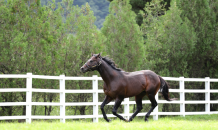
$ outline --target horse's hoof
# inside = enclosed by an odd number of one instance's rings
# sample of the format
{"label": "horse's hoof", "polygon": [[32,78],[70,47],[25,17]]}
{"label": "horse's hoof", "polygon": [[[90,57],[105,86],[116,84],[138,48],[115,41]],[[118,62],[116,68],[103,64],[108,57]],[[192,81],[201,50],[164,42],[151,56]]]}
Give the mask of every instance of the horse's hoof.
{"label": "horse's hoof", "polygon": [[145,122],[148,122],[148,120],[149,119],[145,118]]}
{"label": "horse's hoof", "polygon": [[108,122],[111,122],[111,120],[109,119],[105,120]]}
{"label": "horse's hoof", "polygon": [[128,121],[129,122],[133,121],[132,120],[131,117]]}

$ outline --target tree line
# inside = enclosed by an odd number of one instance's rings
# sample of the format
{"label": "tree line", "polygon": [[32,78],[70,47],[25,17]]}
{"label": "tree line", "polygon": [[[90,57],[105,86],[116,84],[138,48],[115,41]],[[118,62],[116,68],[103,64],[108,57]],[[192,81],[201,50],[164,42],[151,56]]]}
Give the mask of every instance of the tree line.
{"label": "tree line", "polygon": [[[97,53],[101,52],[103,56],[109,55],[119,67],[126,71],[135,71],[145,69],[149,69],[164,77],[178,77],[203,78],[205,77],[218,78],[218,31],[218,0],[173,0],[169,1],[153,0],[146,1],[140,8],[135,4],[141,0],[114,0],[110,2],[109,13],[104,22],[103,27],[99,30],[95,24],[96,18],[88,3],[80,7],[73,5],[73,0],[62,0],[61,2],[49,1],[46,5],[42,5],[39,0],[0,0],[0,74],[25,74],[28,72],[39,75],[57,75],[64,74],[67,76],[90,76],[99,74],[94,72],[82,74],[79,69],[84,63],[90,57],[91,53]],[[25,115],[26,106],[0,106],[0,116]],[[1,93],[0,102],[26,102],[26,93]],[[58,114],[58,107],[50,106],[32,106],[32,115],[53,115]],[[25,88],[25,79],[0,79],[0,88]],[[33,93],[33,102],[58,102],[59,98],[58,94],[50,93]],[[40,88],[59,89],[59,81],[33,79],[33,88]],[[81,115],[93,113],[89,106],[70,106],[66,108],[66,115]],[[92,101],[92,94],[66,94],[66,102],[85,102]],[[66,89],[91,89],[92,86],[90,81],[66,81]],[[163,104],[159,104],[159,111],[179,111],[179,105]],[[189,82],[185,84],[185,89],[204,89],[204,83],[197,83]],[[204,94],[186,94],[186,100],[204,100]],[[204,105],[199,105],[186,105],[186,111],[204,111]],[[171,88],[179,88],[178,82],[169,82]],[[210,94],[211,100],[216,100],[218,94]],[[217,89],[218,87],[216,83],[211,83],[211,89]],[[217,110],[217,105],[211,103],[211,110]],[[172,92],[171,97],[179,98],[179,94]],[[104,94],[100,94],[99,101],[103,101]],[[102,82],[99,82],[99,89],[102,88]],[[131,106],[131,111],[134,111],[135,106]],[[105,111],[110,114],[109,107]],[[146,107],[142,110],[147,111],[148,107]]]}

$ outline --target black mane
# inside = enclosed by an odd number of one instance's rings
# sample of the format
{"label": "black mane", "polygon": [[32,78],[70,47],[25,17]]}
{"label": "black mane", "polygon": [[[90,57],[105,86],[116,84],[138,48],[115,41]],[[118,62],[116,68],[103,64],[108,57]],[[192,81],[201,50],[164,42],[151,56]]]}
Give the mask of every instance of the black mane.
{"label": "black mane", "polygon": [[103,60],[107,63],[114,69],[118,71],[124,71],[122,70],[121,69],[116,67],[116,65],[113,60],[106,56],[107,57],[102,57],[102,61]]}

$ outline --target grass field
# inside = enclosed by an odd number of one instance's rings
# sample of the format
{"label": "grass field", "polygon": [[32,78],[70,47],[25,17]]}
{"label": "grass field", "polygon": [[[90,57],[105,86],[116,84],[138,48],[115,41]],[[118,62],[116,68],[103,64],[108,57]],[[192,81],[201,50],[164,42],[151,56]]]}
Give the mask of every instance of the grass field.
{"label": "grass field", "polygon": [[184,117],[177,116],[179,117],[169,117],[161,118],[160,117],[158,121],[155,121],[150,118],[149,122],[144,122],[143,119],[137,119],[132,122],[128,123],[118,120],[112,120],[112,122],[108,123],[101,119],[98,123],[94,123],[85,121],[74,121],[63,123],[58,122],[60,121],[48,122],[40,122],[36,121],[31,123],[32,124],[20,123],[7,123],[1,122],[0,125],[0,130],[122,130],[147,130],[145,129],[154,130],[218,130],[218,114],[213,114],[215,115],[188,116]]}

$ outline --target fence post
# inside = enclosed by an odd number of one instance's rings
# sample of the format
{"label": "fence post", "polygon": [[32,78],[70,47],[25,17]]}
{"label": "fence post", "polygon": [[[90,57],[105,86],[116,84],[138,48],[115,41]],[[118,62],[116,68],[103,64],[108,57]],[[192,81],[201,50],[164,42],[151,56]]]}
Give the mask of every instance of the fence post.
{"label": "fence post", "polygon": [[26,96],[26,104],[27,102],[26,107],[26,115],[27,119],[26,117],[26,123],[31,123],[31,114],[32,104],[31,106],[32,98],[32,73],[27,73],[27,77],[28,76],[26,80],[26,89],[27,87]]}
{"label": "fence post", "polygon": [[210,114],[210,83],[209,79],[211,79],[209,77],[205,77],[206,81],[205,82],[205,92],[206,90],[205,95],[205,102],[206,100],[205,107],[205,112],[208,114]]}
{"label": "fence post", "polygon": [[181,116],[185,117],[185,99],[184,86],[184,77],[180,77],[180,103],[181,101],[180,106],[180,110]]}
{"label": "fence post", "polygon": [[98,122],[98,78],[97,80],[98,76],[97,75],[93,75],[94,79],[95,78],[92,82],[93,92],[93,116],[94,114],[93,122]]}
{"label": "fence post", "polygon": [[65,123],[65,75],[60,75],[61,79],[59,80],[60,92],[60,105],[61,103],[60,108],[60,118],[61,116],[60,122]]}
{"label": "fence post", "polygon": [[[158,120],[158,105],[157,105],[153,111],[154,112],[153,119],[154,120]],[[157,92],[157,95],[156,93],[155,98],[158,104],[158,94],[160,92]]]}
{"label": "fence post", "polygon": [[124,106],[124,114],[127,116],[124,116],[128,121],[129,117],[129,98],[125,98],[124,101],[125,105]]}

